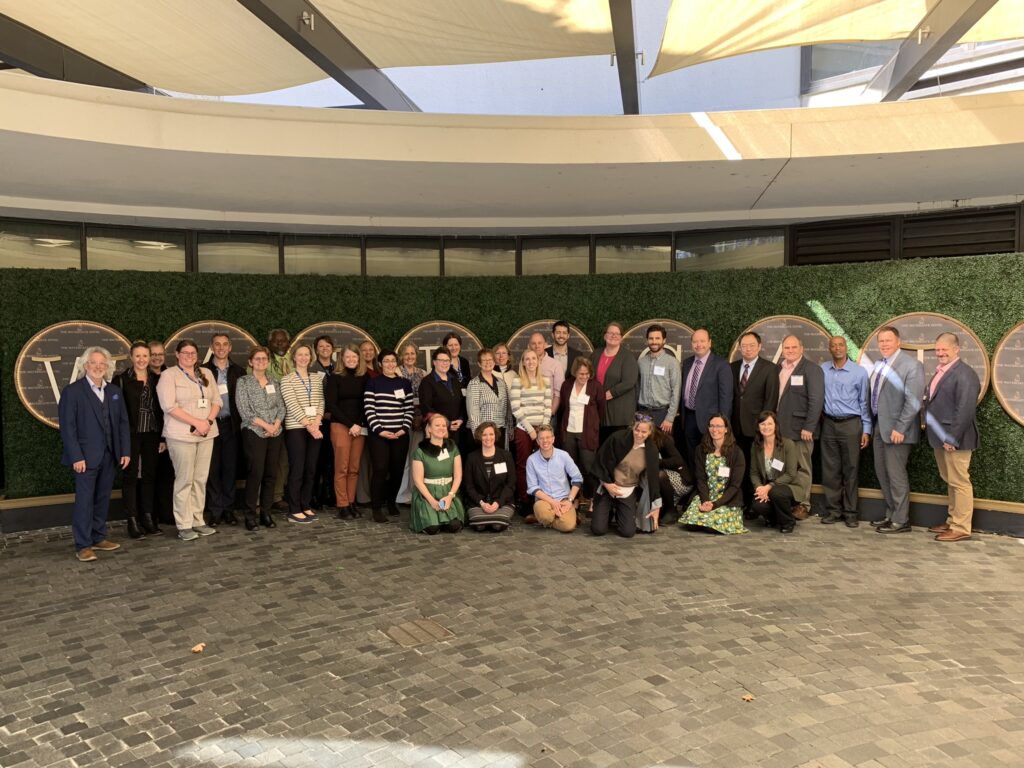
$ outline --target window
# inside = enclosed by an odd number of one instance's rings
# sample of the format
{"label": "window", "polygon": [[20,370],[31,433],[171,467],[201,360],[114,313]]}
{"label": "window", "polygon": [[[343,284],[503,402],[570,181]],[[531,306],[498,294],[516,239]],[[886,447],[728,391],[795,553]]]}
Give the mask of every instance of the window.
{"label": "window", "polygon": [[515,239],[446,238],[445,243],[444,270],[446,276],[472,276],[515,275]]}
{"label": "window", "polygon": [[675,258],[677,271],[763,267],[779,267],[784,265],[784,230],[780,229],[730,231],[696,233],[678,233],[676,237]]}
{"label": "window", "polygon": [[596,241],[596,272],[600,274],[615,273],[665,272],[670,271],[670,234],[662,235],[643,235],[597,236]]}
{"label": "window", "polygon": [[589,237],[566,237],[564,238],[542,238],[524,239],[523,244],[523,265],[522,274],[527,275],[554,274],[588,274],[590,270],[589,247]]}
{"label": "window", "polygon": [[209,273],[246,273],[279,274],[279,253],[277,236],[269,235],[227,234],[200,234],[198,241],[198,271]]}
{"label": "window", "polygon": [[322,237],[285,235],[284,266],[286,274],[351,275],[361,275],[361,252],[360,239],[356,237]]}
{"label": "window", "polygon": [[186,271],[185,233],[180,232],[153,230],[91,227],[87,227],[87,266],[89,270],[104,269],[155,271]]}
{"label": "window", "polygon": [[389,276],[440,276],[440,238],[367,238],[367,274]]}
{"label": "window", "polygon": [[81,269],[80,230],[79,225],[54,224],[43,222],[27,222],[11,220],[0,220],[0,267],[55,269]]}

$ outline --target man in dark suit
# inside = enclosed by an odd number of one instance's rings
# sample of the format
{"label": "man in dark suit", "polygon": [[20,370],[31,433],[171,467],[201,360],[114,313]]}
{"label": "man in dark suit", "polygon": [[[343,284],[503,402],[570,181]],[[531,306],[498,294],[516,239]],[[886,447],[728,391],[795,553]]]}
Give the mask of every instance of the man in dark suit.
{"label": "man in dark suit", "polygon": [[230,359],[232,345],[228,334],[217,333],[211,339],[212,357],[202,365],[212,372],[221,398],[221,407],[217,415],[218,434],[214,441],[207,485],[206,510],[209,525],[215,527],[222,522],[237,526],[237,519],[234,513],[241,423],[235,400],[237,381],[246,374],[244,369]]}
{"label": "man in dark suit", "polygon": [[958,337],[952,333],[943,333],[936,339],[935,350],[939,364],[926,392],[925,403],[925,423],[927,438],[934,452],[940,476],[950,489],[947,522],[931,527],[937,541],[954,542],[970,538],[973,512],[973,488],[969,473],[972,453],[979,445],[976,411],[980,390],[980,382],[976,372],[959,358],[960,345]]}
{"label": "man in dark suit", "polygon": [[907,464],[912,446],[920,440],[919,416],[924,392],[924,372],[922,364],[912,354],[901,351],[899,330],[887,325],[878,332],[877,339],[881,359],[876,362],[870,378],[869,401],[874,423],[873,448],[875,469],[886,504],[885,520],[873,524],[879,533],[902,533],[911,531],[909,520],[909,482]]}
{"label": "man in dark suit", "polygon": [[75,472],[75,498],[72,520],[72,529],[78,559],[83,562],[96,561],[95,550],[107,552],[119,549],[120,545],[107,539],[107,518],[112,487],[117,465],[124,469],[130,462],[130,431],[127,411],[120,388],[106,382],[106,375],[112,368],[111,354],[102,347],[89,347],[84,354],[85,376],[64,388],[59,401],[59,425],[63,448],[61,462]]}
{"label": "man in dark suit", "polygon": [[[740,338],[739,347],[741,358],[731,363],[733,386],[732,422],[734,439],[741,448],[749,468],[752,442],[757,433],[757,417],[764,410],[775,410],[778,402],[778,365],[761,356],[762,338],[755,332],[747,332]],[[745,474],[742,486],[744,509],[748,514],[753,498],[753,488],[749,476]]]}
{"label": "man in dark suit", "polygon": [[725,415],[733,412],[733,382],[731,370],[726,360],[711,352],[712,344],[708,330],[700,327],[691,336],[693,355],[682,363],[682,388],[681,407],[685,457],[692,468],[694,460],[694,452],[706,431],[709,420],[716,412]]}
{"label": "man in dark suit", "polygon": [[791,335],[783,339],[782,348],[783,359],[779,371],[779,386],[778,421],[782,436],[794,441],[798,449],[799,459],[797,474],[798,495],[794,495],[794,516],[799,520],[806,519],[810,513],[810,494],[812,478],[812,460],[814,441],[819,435],[819,425],[824,403],[824,374],[820,366],[805,358],[803,344],[797,336]]}

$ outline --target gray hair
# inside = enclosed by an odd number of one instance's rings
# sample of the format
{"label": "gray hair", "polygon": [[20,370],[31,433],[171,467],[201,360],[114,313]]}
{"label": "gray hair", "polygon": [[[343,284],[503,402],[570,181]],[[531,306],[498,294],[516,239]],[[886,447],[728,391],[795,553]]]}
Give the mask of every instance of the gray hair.
{"label": "gray hair", "polygon": [[106,348],[99,346],[92,346],[85,349],[81,355],[76,360],[71,377],[72,381],[76,381],[86,375],[86,363],[93,354],[100,354],[104,357],[107,367],[105,378],[108,382],[112,380],[114,373],[114,363],[112,354]]}

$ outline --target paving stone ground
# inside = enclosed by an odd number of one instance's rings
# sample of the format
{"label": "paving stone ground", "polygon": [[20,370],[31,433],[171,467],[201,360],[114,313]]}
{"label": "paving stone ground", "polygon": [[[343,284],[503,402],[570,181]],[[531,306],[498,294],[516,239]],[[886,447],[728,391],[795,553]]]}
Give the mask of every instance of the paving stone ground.
{"label": "paving stone ground", "polygon": [[[396,524],[324,519],[312,526],[286,525],[252,535],[237,527],[189,544],[167,535],[132,543],[90,565],[76,562],[67,530],[5,537],[0,550],[0,766],[399,766],[465,768],[472,766],[678,766],[794,768],[1024,766],[1024,546],[1016,539],[983,535],[965,543],[939,544],[921,529],[894,537],[806,521],[788,538],[754,525],[748,535],[725,537],[672,529],[630,540],[538,530],[517,524],[504,534],[413,535]],[[405,649],[385,634],[395,624],[429,618],[455,636]]]}

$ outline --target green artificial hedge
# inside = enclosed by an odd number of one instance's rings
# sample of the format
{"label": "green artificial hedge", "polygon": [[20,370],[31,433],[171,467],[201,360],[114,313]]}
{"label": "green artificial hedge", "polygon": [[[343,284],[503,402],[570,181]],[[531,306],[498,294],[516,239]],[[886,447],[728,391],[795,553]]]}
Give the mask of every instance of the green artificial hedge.
{"label": "green artificial hedge", "polygon": [[[66,319],[88,319],[109,325],[130,338],[165,338],[183,325],[199,319],[218,319],[238,324],[262,340],[273,326],[295,331],[324,320],[343,320],[367,329],[382,345],[392,345],[411,327],[428,320],[447,319],[464,324],[489,345],[505,339],[520,326],[544,317],[565,316],[598,343],[607,320],[616,319],[629,325],[658,315],[709,328],[717,350],[725,355],[736,337],[747,325],[771,314],[793,314],[815,319],[806,302],[821,301],[858,347],[883,320],[910,311],[933,311],[955,316],[979,336],[991,354],[1003,334],[1024,316],[1024,254],[1000,255],[807,267],[648,274],[448,278],[331,277],[264,275],[179,274],[107,271],[0,270],[0,368],[2,375],[6,496],[13,498],[71,491],[72,475],[59,464],[59,433],[37,422],[22,406],[13,388],[13,364],[22,346],[38,329]],[[1005,414],[990,390],[978,410],[983,446],[972,466],[978,498],[1024,501],[1019,470],[1024,464],[1024,429]],[[930,450],[919,446],[911,458],[911,484],[914,491],[944,493]],[[877,488],[868,450],[863,463],[862,485]]]}

